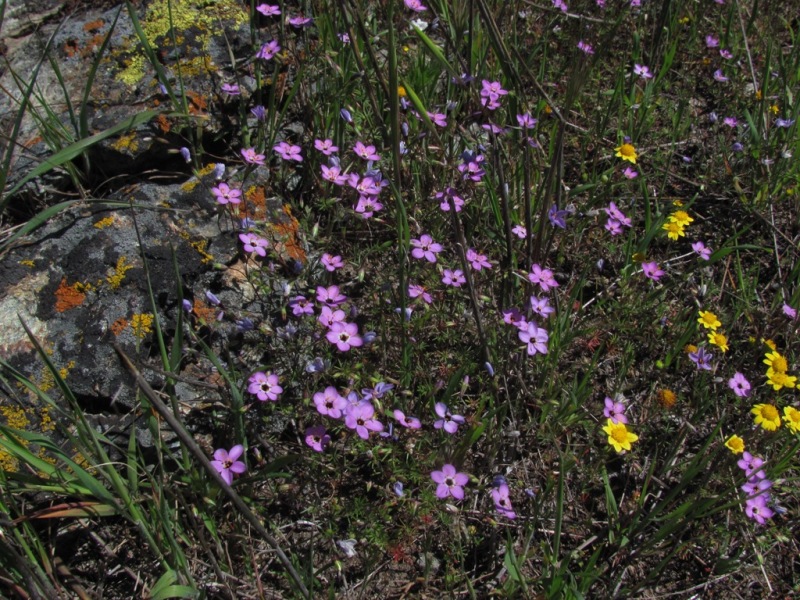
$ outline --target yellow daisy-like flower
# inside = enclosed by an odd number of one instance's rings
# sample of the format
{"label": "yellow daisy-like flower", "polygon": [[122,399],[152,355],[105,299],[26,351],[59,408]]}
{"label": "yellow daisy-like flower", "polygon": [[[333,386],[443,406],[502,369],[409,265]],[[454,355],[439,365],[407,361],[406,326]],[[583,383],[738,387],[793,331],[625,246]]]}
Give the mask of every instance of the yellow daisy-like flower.
{"label": "yellow daisy-like flower", "polygon": [[788,370],[788,362],[781,354],[776,351],[765,354],[766,357],[763,361],[764,364],[768,365],[770,369],[776,372],[786,373]]}
{"label": "yellow daisy-like flower", "polygon": [[784,414],[783,419],[786,423],[788,428],[794,433],[800,433],[800,411],[795,408],[791,406],[786,406],[784,409]]}
{"label": "yellow daisy-like flower", "polygon": [[669,217],[669,221],[678,223],[683,227],[687,226],[695,220],[685,211],[680,210],[672,213]]}
{"label": "yellow daisy-like flower", "polygon": [[615,149],[615,156],[623,159],[623,160],[631,162],[632,164],[636,164],[637,154],[635,148],[631,143],[625,143]]}
{"label": "yellow daisy-like flower", "polygon": [[685,237],[684,227],[681,223],[675,222],[670,221],[663,224],[662,229],[666,230],[668,237],[672,240],[677,240],[681,237]]}
{"label": "yellow daisy-like flower", "polygon": [[778,410],[774,405],[768,404],[756,404],[751,411],[751,414],[755,415],[755,424],[760,426],[768,431],[775,431],[781,426],[781,419]]}
{"label": "yellow daisy-like flower", "polygon": [[699,315],[698,322],[706,329],[710,329],[714,331],[721,326],[721,322],[720,322],[715,314],[709,311],[699,311]]}
{"label": "yellow daisy-like flower", "polygon": [[775,351],[777,350],[777,346],[773,340],[769,339],[761,338],[761,342],[768,346],[771,350]]}
{"label": "yellow daisy-like flower", "polygon": [[708,339],[711,344],[718,347],[724,354],[729,349],[727,337],[723,333],[719,332],[710,332],[708,335]]}
{"label": "yellow daisy-like flower", "polygon": [[771,112],[775,115],[777,115],[778,114],[780,110],[777,104],[773,104],[770,108]]}
{"label": "yellow daisy-like flower", "polygon": [[732,435],[725,443],[725,446],[734,454],[741,454],[744,450],[744,440],[740,437],[736,435]]}
{"label": "yellow daisy-like flower", "polygon": [[619,453],[625,450],[631,450],[631,444],[639,439],[637,435],[629,431],[624,423],[615,423],[609,418],[605,427],[603,427],[603,431],[608,434],[608,443]]}
{"label": "yellow daisy-like flower", "polygon": [[689,353],[694,353],[698,350],[697,346],[696,346],[692,344],[687,344],[684,348],[684,352],[688,354]]}
{"label": "yellow daisy-like flower", "polygon": [[669,389],[665,388],[660,390],[657,394],[657,398],[660,405],[665,409],[669,409],[675,405],[677,398],[675,393]]}
{"label": "yellow daisy-like flower", "polygon": [[401,97],[406,97],[407,95],[407,93],[406,89],[402,86],[398,86],[398,96]]}
{"label": "yellow daisy-like flower", "polygon": [[774,370],[771,367],[767,372],[768,384],[772,386],[774,391],[778,391],[784,387],[789,388],[795,388],[796,386],[797,377],[788,375],[784,372]]}

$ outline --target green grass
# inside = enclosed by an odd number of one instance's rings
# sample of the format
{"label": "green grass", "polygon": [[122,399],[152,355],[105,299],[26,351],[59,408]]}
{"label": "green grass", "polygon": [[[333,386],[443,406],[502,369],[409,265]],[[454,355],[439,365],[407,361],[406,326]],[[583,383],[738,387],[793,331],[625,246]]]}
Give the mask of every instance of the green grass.
{"label": "green grass", "polygon": [[[136,540],[131,565],[149,565],[137,584],[129,573],[113,583],[121,598],[143,588],[153,597],[588,597],[790,596],[800,591],[795,565],[783,557],[796,555],[800,424],[784,418],[775,432],[754,424],[754,406],[799,407],[794,386],[775,390],[768,384],[765,356],[774,344],[792,377],[798,367],[797,322],[783,313],[784,302],[797,309],[800,292],[796,237],[800,177],[797,128],[800,63],[795,18],[786,8],[757,3],[620,3],[571,2],[568,11],[520,2],[430,0],[420,27],[402,3],[316,0],[302,6],[315,25],[299,30],[281,21],[300,12],[283,4],[281,18],[262,18],[250,5],[252,54],[273,38],[284,48],[275,58],[223,66],[232,81],[251,77],[257,87],[236,98],[225,159],[205,155],[199,125],[188,118],[184,79],[167,90],[171,105],[157,109],[180,120],[197,165],[220,161],[239,170],[227,183],[242,190],[256,182],[292,208],[309,258],[296,270],[275,247],[247,264],[260,315],[253,354],[214,351],[218,322],[201,323],[176,311],[145,340],[165,376],[164,389],[154,390],[139,376],[139,413],[156,443],[154,457],[131,441],[118,447],[91,427],[58,369],[40,352],[57,386],[48,393],[3,361],[3,391],[13,402],[32,397],[56,411],[72,451],[59,447],[41,433],[0,423],[0,448],[16,467],[0,472],[0,582],[12,597],[25,587],[47,598],[93,581],[72,571],[59,524],[82,522],[114,549],[122,538]],[[35,117],[54,154],[3,195],[1,210],[23,185],[55,167],[71,164],[78,184],[86,149],[158,114],[148,109],[93,137],[85,127],[89,84],[81,105],[69,111],[74,130],[58,130],[55,112]],[[332,166],[313,141],[332,138],[344,172],[363,174],[367,164],[352,151],[357,141],[375,145],[386,186],[371,219],[356,212],[358,192],[323,180],[321,166]],[[382,381],[395,388],[370,401],[386,435],[359,435],[343,421],[318,414],[313,396],[329,386],[355,398]],[[316,287],[336,284],[345,295],[344,314],[370,341],[347,351],[338,351],[317,321]],[[174,387],[188,366],[215,372],[223,390],[199,428],[183,416]],[[764,459],[772,516],[761,525],[746,515],[745,475],[725,443],[737,434],[748,452]],[[629,451],[617,453],[605,433],[604,398],[622,400],[634,440]],[[514,307],[547,332],[546,352],[529,356],[516,328],[503,318]],[[210,463],[212,450],[241,444],[247,469],[228,487]],[[463,499],[437,497],[431,474],[448,463],[470,476]],[[255,372],[277,375],[283,390],[276,402],[261,402],[247,388]],[[700,310],[717,314],[730,349],[722,353],[698,321]],[[4,241],[3,249],[68,206],[54,203]],[[453,435],[434,427],[440,402],[465,419]],[[435,264],[410,254],[424,233],[443,246]],[[544,291],[528,280],[534,262],[552,271],[559,287]],[[306,427],[324,424],[331,441],[322,453],[305,444]],[[507,92],[493,111],[482,103],[482,80],[499,82]],[[505,481],[517,518],[496,511],[490,492]],[[23,90],[11,141],[35,97],[35,71]],[[160,82],[168,83],[164,68],[138,22],[139,39]],[[279,159],[272,147],[282,140],[302,146],[302,163]],[[217,207],[226,223],[254,213],[246,202]],[[465,152],[483,155],[479,182],[464,177]],[[739,371],[753,384],[748,397],[737,397],[727,382]],[[315,315],[293,316],[291,299],[302,293],[315,307]],[[243,164],[240,150],[249,146],[266,155],[266,167]],[[530,310],[530,296],[547,297],[555,312],[543,318]],[[404,429],[395,419],[393,409],[421,418],[421,430]],[[699,369],[690,357],[698,346],[713,353],[710,370]],[[450,187],[465,203],[458,213],[452,197],[443,209],[433,195]],[[444,268],[468,273],[461,288],[442,284]],[[157,293],[185,297],[177,267],[174,290],[149,290],[153,314]],[[329,273],[321,263],[323,253],[342,256],[346,267]],[[631,221],[612,236],[612,201]],[[12,142],[1,158],[0,185],[5,184],[15,148]],[[663,227],[683,216],[693,218],[672,241]],[[488,256],[492,268],[471,269],[468,249]],[[552,206],[569,211],[563,230],[547,218]],[[615,155],[626,142],[637,150],[636,165]],[[227,305],[228,320],[249,315],[248,306]],[[659,282],[644,276],[652,262],[666,271]],[[263,103],[267,117],[254,125],[249,109]],[[432,302],[407,294],[411,284],[423,286]],[[707,261],[691,250],[697,240],[712,249]],[[178,447],[161,440],[163,426],[178,434]],[[251,232],[269,238],[269,224],[256,221]],[[648,65],[652,79],[634,76],[634,64]],[[520,128],[516,116],[527,112],[538,124]],[[593,55],[578,50],[579,40],[594,46]],[[126,566],[112,551],[103,560]],[[35,509],[66,506],[54,514]]]}

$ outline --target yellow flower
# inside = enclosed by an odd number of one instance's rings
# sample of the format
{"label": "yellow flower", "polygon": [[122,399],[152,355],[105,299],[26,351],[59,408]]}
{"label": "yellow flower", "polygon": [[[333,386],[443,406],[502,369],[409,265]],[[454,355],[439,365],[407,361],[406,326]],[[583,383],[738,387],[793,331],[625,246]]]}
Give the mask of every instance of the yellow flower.
{"label": "yellow flower", "polygon": [[698,349],[696,345],[691,344],[687,344],[684,348],[684,352],[688,354],[688,353],[692,353],[697,352]]}
{"label": "yellow flower", "polygon": [[677,398],[675,393],[671,389],[664,388],[659,391],[657,395],[658,401],[664,409],[669,409],[675,405]]}
{"label": "yellow flower", "polygon": [[668,222],[663,224],[662,229],[666,230],[668,237],[672,240],[677,240],[681,237],[685,237],[684,226],[676,222]]}
{"label": "yellow flower", "polygon": [[759,88],[759,90],[756,90],[755,93],[756,100],[761,100],[762,98],[762,92]]}
{"label": "yellow flower", "polygon": [[774,405],[768,404],[756,404],[751,411],[751,414],[755,415],[755,424],[759,425],[768,431],[775,431],[781,426],[781,419],[778,410]]}
{"label": "yellow flower", "polygon": [[773,104],[770,108],[771,112],[775,115],[777,115],[778,114],[780,109],[779,108],[777,104]]}
{"label": "yellow flower", "polygon": [[772,371],[786,373],[788,370],[788,362],[781,354],[776,351],[769,353],[767,353],[763,363],[769,366]]}
{"label": "yellow flower", "polygon": [[625,143],[615,149],[615,156],[622,158],[623,160],[631,162],[632,164],[636,164],[637,156],[635,148],[632,144]]}
{"label": "yellow flower", "polygon": [[710,332],[708,335],[708,339],[711,344],[717,346],[724,354],[729,349],[727,337],[723,333],[719,332]]}
{"label": "yellow flower", "polygon": [[715,314],[709,311],[700,311],[698,321],[705,329],[710,329],[714,331],[721,326],[721,322],[720,322]]}
{"label": "yellow flower", "polygon": [[677,223],[683,227],[687,226],[695,220],[686,212],[682,210],[678,210],[669,215],[669,221]]}
{"label": "yellow flower", "polygon": [[766,345],[772,350],[775,351],[777,350],[777,346],[773,340],[769,339],[762,338],[761,341]]}
{"label": "yellow flower", "polygon": [[778,391],[784,387],[789,388],[794,388],[796,385],[797,377],[788,375],[784,372],[774,370],[771,367],[767,372],[768,384],[772,386],[774,391]]}
{"label": "yellow flower", "polygon": [[788,428],[794,433],[800,432],[800,411],[791,406],[786,406],[784,409],[784,414],[783,419],[786,423]]}
{"label": "yellow flower", "polygon": [[672,204],[677,207],[681,207],[685,204],[679,199],[674,199],[676,200],[673,200]]}
{"label": "yellow flower", "polygon": [[638,440],[638,436],[629,431],[624,423],[615,423],[609,418],[606,425],[602,430],[608,434],[608,442],[618,453],[624,450],[631,450],[631,443]]}
{"label": "yellow flower", "polygon": [[736,435],[732,435],[725,443],[725,446],[734,454],[739,454],[743,452],[745,447],[743,439]]}

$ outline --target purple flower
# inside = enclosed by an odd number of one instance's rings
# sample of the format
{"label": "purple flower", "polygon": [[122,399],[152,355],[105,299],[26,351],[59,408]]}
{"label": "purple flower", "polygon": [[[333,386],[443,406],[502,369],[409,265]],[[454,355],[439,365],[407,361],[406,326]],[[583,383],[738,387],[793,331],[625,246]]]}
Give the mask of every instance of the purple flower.
{"label": "purple flower", "polygon": [[732,52],[730,50],[726,49],[720,49],[719,53],[721,57],[727,60],[729,60],[734,57],[733,56]]}
{"label": "purple flower", "polygon": [[314,144],[315,148],[319,151],[323,153],[324,155],[329,156],[339,151],[339,147],[335,146],[331,139],[319,140],[321,139],[315,139]]}
{"label": "purple flower", "polygon": [[316,298],[318,302],[332,307],[340,305],[347,300],[347,297],[341,293],[337,285],[333,285],[328,287],[318,286],[316,289]]}
{"label": "purple flower", "polygon": [[313,19],[309,17],[305,17],[301,15],[297,15],[287,19],[287,23],[293,27],[298,28],[302,28],[309,27],[313,24]]}
{"label": "purple flower", "polygon": [[404,487],[402,483],[403,482],[398,481],[394,483],[393,488],[392,488],[394,493],[399,497],[403,497],[404,495]]}
{"label": "purple flower", "polygon": [[738,120],[734,117],[725,117],[723,121],[724,124],[729,127],[733,128],[737,127],[738,123]]}
{"label": "purple flower", "polygon": [[711,249],[705,246],[702,241],[697,241],[692,244],[692,250],[700,256],[704,260],[709,261],[711,254]]}
{"label": "purple flower", "polygon": [[446,114],[440,113],[432,113],[428,112],[427,114],[429,118],[433,123],[435,125],[443,128],[447,126]]}
{"label": "purple flower", "polygon": [[322,307],[320,316],[318,318],[318,322],[328,329],[331,329],[334,323],[340,322],[344,322],[346,318],[345,312],[342,310],[332,310],[328,305]]}
{"label": "purple flower", "polygon": [[593,55],[594,51],[593,46],[588,43],[581,40],[577,43],[577,48],[584,53],[588,55]]}
{"label": "purple flower", "polygon": [[795,309],[787,303],[784,303],[782,307],[782,312],[788,317],[792,319],[797,319],[797,310]]}
{"label": "purple flower", "polygon": [[609,217],[617,221],[621,225],[623,225],[627,227],[631,227],[632,223],[630,218],[625,215],[617,206],[612,200],[609,205],[609,206],[603,209]]}
{"label": "purple flower", "polygon": [[414,248],[411,253],[412,257],[419,259],[425,258],[428,262],[433,263],[437,262],[437,255],[442,249],[441,245],[433,241],[433,239],[429,234],[424,234],[418,239],[411,239],[410,243]]}
{"label": "purple flower", "polygon": [[567,4],[562,0],[552,0],[552,3],[554,7],[560,10],[565,13],[567,12],[568,8]]}
{"label": "purple flower", "polygon": [[510,491],[509,487],[506,483],[502,483],[491,491],[492,498],[495,504],[495,508],[499,514],[512,520],[516,518],[516,514],[513,509],[510,499]]}
{"label": "purple flower", "polygon": [[485,268],[488,269],[492,268],[492,264],[485,255],[479,253],[472,248],[469,248],[466,253],[466,259],[474,270],[479,271]]}
{"label": "purple flower", "polygon": [[488,97],[496,99],[500,96],[507,95],[508,91],[502,88],[502,82],[496,81],[491,82],[487,80],[482,80],[482,88],[479,94],[484,97]]}
{"label": "purple flower", "polygon": [[269,60],[273,58],[279,51],[280,53],[281,48],[276,40],[269,41],[271,42],[263,44],[257,53],[256,58],[265,60]]}
{"label": "purple flower", "polygon": [[613,218],[609,217],[604,228],[611,233],[612,236],[620,235],[623,232],[621,224],[619,221]]}
{"label": "purple flower", "polygon": [[243,244],[243,248],[246,252],[253,253],[253,252],[262,257],[266,257],[266,250],[269,245],[269,241],[252,233],[243,233],[238,235]]}
{"label": "purple flower", "polygon": [[623,172],[623,175],[628,179],[634,179],[638,176],[638,172],[632,168],[633,167],[627,166]]}
{"label": "purple flower", "polygon": [[355,212],[360,214],[365,219],[371,218],[375,212],[380,211],[383,207],[382,203],[379,202],[375,196],[367,196],[363,195],[359,197],[357,204],[353,208]]}
{"label": "purple flower", "polygon": [[422,425],[420,420],[418,418],[410,416],[406,416],[401,410],[396,409],[392,412],[395,418],[399,424],[406,428],[413,429],[420,429]]}
{"label": "purple flower", "polygon": [[237,189],[229,187],[226,183],[222,182],[217,186],[211,188],[211,191],[220,205],[224,205],[229,203],[234,204],[239,204],[241,201],[241,191]]}
{"label": "purple flower", "polygon": [[408,293],[409,297],[414,298],[421,297],[425,303],[430,304],[432,303],[432,297],[426,290],[423,286],[416,284],[409,284],[408,289]]}
{"label": "purple flower", "polygon": [[184,159],[186,163],[190,163],[191,161],[191,154],[190,150],[186,147],[180,147],[179,151],[183,159]]}
{"label": "purple flower", "polygon": [[341,255],[332,255],[328,253],[324,253],[321,259],[321,262],[327,271],[332,272],[343,267],[344,265]]}
{"label": "purple flower", "polygon": [[341,186],[348,182],[349,176],[342,173],[340,167],[336,165],[330,167],[323,164],[321,168],[323,179],[324,179],[336,185]]}
{"label": "purple flower", "polygon": [[533,128],[537,123],[537,119],[531,117],[530,113],[525,113],[516,115],[517,121],[520,127],[527,129]]}
{"label": "purple flower", "polygon": [[558,283],[555,279],[553,273],[550,269],[542,269],[539,264],[532,264],[531,271],[528,275],[528,278],[531,283],[539,285],[543,292],[547,292],[552,288],[560,287]]}
{"label": "purple flower", "polygon": [[719,39],[715,37],[712,35],[706,35],[705,40],[705,41],[707,48],[714,48],[719,46]]}
{"label": "purple flower", "polygon": [[443,192],[437,192],[434,197],[434,199],[440,201],[440,209],[445,212],[449,212],[451,208],[450,199],[452,199],[456,212],[460,212],[464,204],[464,199],[457,195],[456,190],[448,186]]}
{"label": "purple flower", "polygon": [[648,66],[644,65],[636,64],[635,63],[633,73],[638,76],[646,80],[648,79],[652,79],[653,75]]}
{"label": "purple flower", "polygon": [[511,308],[503,311],[503,318],[505,323],[512,325],[522,330],[526,330],[528,325],[524,315],[517,308]]}
{"label": "purple flower", "polygon": [[522,225],[517,224],[512,230],[512,233],[521,239],[525,239],[527,236],[527,232],[526,228]]}
{"label": "purple flower", "polygon": [[792,126],[795,122],[795,119],[788,119],[776,118],[775,122],[775,126],[781,128],[788,128]]}
{"label": "purple flower", "polygon": [[340,115],[343,120],[345,120],[346,123],[351,124],[353,123],[353,118],[350,112],[346,108],[342,108],[341,110],[340,108]]}
{"label": "purple flower", "polygon": [[609,397],[605,397],[604,404],[604,409],[603,413],[606,418],[610,419],[615,424],[620,423],[627,424],[628,422],[627,418],[624,413],[626,409],[625,404],[613,400]]}
{"label": "purple flower", "polygon": [[289,301],[289,305],[292,309],[293,315],[298,317],[307,314],[314,314],[313,306],[305,296],[299,295]]}
{"label": "purple flower", "polygon": [[541,298],[534,296],[530,296],[530,303],[532,311],[544,318],[547,318],[551,314],[555,312],[555,309],[549,305],[549,299],[545,297]]}
{"label": "purple flower", "polygon": [[365,160],[372,161],[376,161],[380,160],[380,156],[376,153],[376,149],[374,145],[365,145],[362,141],[357,141],[354,146],[353,151],[360,157]]}
{"label": "purple flower", "polygon": [[736,372],[732,378],[728,381],[728,385],[738,397],[748,397],[752,386],[742,373]]}
{"label": "purple flower", "polygon": [[689,357],[697,366],[701,370],[711,370],[712,368],[711,362],[714,358],[712,353],[706,352],[704,347],[700,347],[696,352],[689,353]]}
{"label": "purple flower", "polygon": [[361,391],[364,399],[369,400],[373,398],[381,399],[381,398],[395,387],[394,384],[390,384],[383,382],[377,382],[373,388],[363,388]]}
{"label": "purple flower", "polygon": [[358,404],[350,405],[345,416],[345,425],[350,429],[354,429],[360,438],[367,440],[369,436],[370,431],[375,431],[379,432],[383,430],[383,424],[378,421],[374,418],[374,408],[372,404],[368,402],[359,402]]}
{"label": "purple flower", "polygon": [[256,153],[255,148],[246,148],[241,150],[242,155],[244,160],[249,164],[264,165],[265,157],[263,154]]}
{"label": "purple flower", "polygon": [[259,4],[261,5],[256,6],[256,10],[261,13],[265,16],[275,16],[280,15],[280,9],[278,5]]}
{"label": "purple flower", "polygon": [[452,270],[448,269],[444,269],[442,278],[442,282],[446,285],[454,287],[461,287],[466,281],[462,270],[458,269]]}
{"label": "purple flower", "polygon": [[306,429],[305,434],[305,443],[317,452],[323,452],[325,448],[331,440],[330,436],[326,432],[325,426],[314,426]]}
{"label": "purple flower", "polygon": [[518,337],[522,342],[527,344],[527,352],[530,357],[538,353],[545,354],[548,352],[547,345],[549,338],[549,333],[543,328],[539,327],[532,321],[527,323],[526,328],[518,330]]}
{"label": "purple flower", "polygon": [[749,498],[746,502],[745,509],[746,515],[760,524],[765,524],[767,519],[769,519],[775,514],[767,505],[768,498],[767,495],[760,495],[753,498]]}
{"label": "purple flower", "polygon": [[761,479],[765,478],[766,474],[760,468],[766,463],[762,458],[754,456],[745,450],[741,459],[736,462],[739,468],[743,470],[746,477],[750,478],[755,477]]}
{"label": "purple flower", "polygon": [[469,478],[466,474],[457,472],[456,468],[450,464],[444,464],[441,471],[432,471],[431,478],[437,485],[436,496],[441,499],[451,497],[461,501],[464,497],[464,492],[463,487],[469,482]]}
{"label": "purple flower", "polygon": [[548,217],[550,222],[552,226],[561,228],[566,230],[566,218],[572,211],[565,209],[558,209],[558,205],[552,205],[548,212]]}
{"label": "purple flower", "polygon": [[249,381],[248,392],[256,396],[261,401],[277,401],[279,395],[283,392],[283,388],[279,384],[279,379],[277,375],[273,374],[268,374],[259,371],[253,374],[248,380]]}
{"label": "purple flower", "polygon": [[714,79],[718,82],[726,82],[730,79],[724,75],[722,70],[721,69],[717,69],[714,73],[713,75]]}
{"label": "purple flower", "polygon": [[660,279],[665,273],[659,266],[656,261],[650,262],[642,263],[642,271],[646,277],[655,281],[659,281]]}
{"label": "purple flower", "polygon": [[235,445],[228,451],[223,448],[217,449],[214,453],[214,460],[210,461],[212,465],[226,483],[231,486],[233,480],[234,474],[243,474],[246,470],[246,465],[242,462],[238,460],[244,452],[243,445]]}
{"label": "purple flower", "polygon": [[423,12],[427,10],[427,7],[423,5],[419,0],[404,0],[404,3],[407,8],[415,12]]}
{"label": "purple flower", "polygon": [[335,419],[341,418],[344,411],[348,405],[347,401],[339,393],[334,387],[328,385],[323,392],[318,392],[314,394],[313,399],[318,412],[323,415]]}
{"label": "purple flower", "polygon": [[234,84],[223,83],[221,87],[222,92],[230,96],[236,96],[240,95],[240,89],[238,85],[234,83]]}
{"label": "purple flower", "polygon": [[363,340],[358,334],[358,328],[356,324],[343,322],[334,322],[326,336],[327,340],[331,343],[336,345],[339,351],[345,352],[350,350],[353,347],[359,347],[363,345]]}
{"label": "purple flower", "polygon": [[444,429],[447,433],[452,434],[457,432],[459,424],[465,423],[465,419],[462,415],[452,414],[446,404],[439,402],[435,404],[435,412],[441,418],[434,422],[434,429]]}
{"label": "purple flower", "polygon": [[264,121],[266,117],[266,108],[262,105],[256,105],[250,111],[255,117],[259,121]]}
{"label": "purple flower", "polygon": [[301,147],[296,145],[290,144],[285,141],[283,141],[272,148],[283,160],[293,160],[298,162],[302,162]]}

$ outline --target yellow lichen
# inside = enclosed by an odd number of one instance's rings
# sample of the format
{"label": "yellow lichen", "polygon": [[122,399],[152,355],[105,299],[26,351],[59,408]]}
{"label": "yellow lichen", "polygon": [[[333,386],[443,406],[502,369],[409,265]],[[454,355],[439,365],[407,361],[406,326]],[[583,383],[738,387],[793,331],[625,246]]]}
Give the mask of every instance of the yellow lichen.
{"label": "yellow lichen", "polygon": [[130,133],[123,135],[118,140],[111,144],[111,147],[121,152],[126,151],[134,154],[138,149],[139,145],[135,131]]}
{"label": "yellow lichen", "polygon": [[20,264],[24,266],[33,267],[35,267],[35,262],[32,260],[27,259],[25,260],[20,260],[19,263]]}
{"label": "yellow lichen", "polygon": [[112,215],[107,217],[96,222],[93,226],[98,229],[102,229],[106,228],[110,226],[114,223],[114,216]]}
{"label": "yellow lichen", "polygon": [[149,313],[137,313],[132,316],[131,321],[131,327],[135,336],[140,339],[143,339],[147,334],[151,333],[154,316]]}
{"label": "yellow lichen", "polygon": [[40,417],[39,428],[41,432],[46,432],[53,431],[56,425],[50,414],[50,407],[43,407],[40,411]]}
{"label": "yellow lichen", "polygon": [[127,271],[133,268],[133,265],[127,264],[127,259],[124,255],[119,257],[113,272],[112,274],[106,277],[106,281],[111,288],[111,289],[115,290],[119,288],[124,278]]}
{"label": "yellow lichen", "polygon": [[7,426],[14,429],[23,430],[31,423],[24,409],[16,406],[2,405],[0,408],[0,413],[4,418]]}

